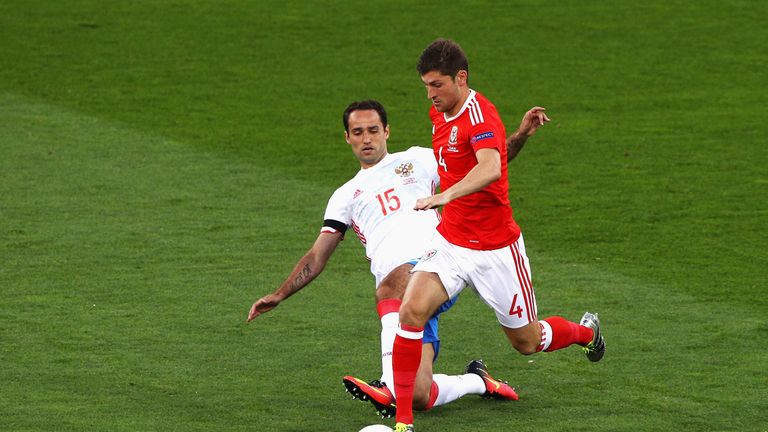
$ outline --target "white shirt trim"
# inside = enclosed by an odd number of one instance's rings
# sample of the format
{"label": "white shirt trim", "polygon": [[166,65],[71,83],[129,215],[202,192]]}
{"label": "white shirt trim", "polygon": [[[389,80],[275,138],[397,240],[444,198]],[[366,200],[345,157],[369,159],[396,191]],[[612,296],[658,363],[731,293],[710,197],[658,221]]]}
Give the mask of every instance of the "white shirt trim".
{"label": "white shirt trim", "polygon": [[469,94],[465,102],[462,107],[457,114],[449,118],[445,112],[444,114],[444,118],[446,123],[452,121],[460,116],[467,108],[472,101],[475,100],[476,92],[470,88],[469,93]]}

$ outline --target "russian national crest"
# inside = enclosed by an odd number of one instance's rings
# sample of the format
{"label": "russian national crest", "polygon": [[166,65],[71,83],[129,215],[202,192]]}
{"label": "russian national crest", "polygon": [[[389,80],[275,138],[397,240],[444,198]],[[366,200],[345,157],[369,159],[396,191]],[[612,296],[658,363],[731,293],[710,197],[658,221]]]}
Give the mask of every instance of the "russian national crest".
{"label": "russian national crest", "polygon": [[413,164],[409,162],[400,165],[395,168],[394,172],[402,177],[407,177],[409,176],[413,173],[414,169]]}

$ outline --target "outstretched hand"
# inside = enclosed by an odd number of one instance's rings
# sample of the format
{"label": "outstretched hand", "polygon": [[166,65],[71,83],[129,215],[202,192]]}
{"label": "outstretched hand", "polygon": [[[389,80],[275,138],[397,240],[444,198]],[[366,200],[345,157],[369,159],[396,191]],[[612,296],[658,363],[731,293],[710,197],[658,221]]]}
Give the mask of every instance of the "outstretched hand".
{"label": "outstretched hand", "polygon": [[522,120],[518,131],[525,136],[528,137],[532,136],[536,131],[536,130],[550,120],[545,113],[545,108],[536,106],[526,112]]}
{"label": "outstretched hand", "polygon": [[247,318],[247,322],[251,321],[263,313],[270,311],[278,306],[282,299],[277,296],[273,294],[269,294],[256,301],[252,306],[250,310]]}
{"label": "outstretched hand", "polygon": [[417,199],[416,204],[415,202],[414,210],[426,210],[433,209],[438,207],[443,206],[449,202],[441,192],[440,194],[433,195],[428,197]]}

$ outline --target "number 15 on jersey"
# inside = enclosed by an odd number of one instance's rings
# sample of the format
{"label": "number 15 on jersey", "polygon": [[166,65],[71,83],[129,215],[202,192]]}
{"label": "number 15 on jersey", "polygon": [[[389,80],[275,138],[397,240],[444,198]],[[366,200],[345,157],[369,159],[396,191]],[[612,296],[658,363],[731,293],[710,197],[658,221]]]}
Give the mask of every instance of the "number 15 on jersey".
{"label": "number 15 on jersey", "polygon": [[394,192],[394,188],[390,189],[377,195],[376,197],[378,200],[383,215],[385,216],[392,212],[396,211],[400,208],[401,204],[400,200]]}

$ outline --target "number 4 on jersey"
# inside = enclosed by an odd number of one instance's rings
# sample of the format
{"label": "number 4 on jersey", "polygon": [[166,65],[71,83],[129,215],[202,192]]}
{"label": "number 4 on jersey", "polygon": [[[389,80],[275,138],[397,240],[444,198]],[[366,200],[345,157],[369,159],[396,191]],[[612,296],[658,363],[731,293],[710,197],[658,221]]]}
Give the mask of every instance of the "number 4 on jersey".
{"label": "number 4 on jersey", "polygon": [[444,171],[448,171],[446,162],[445,161],[442,154],[443,148],[443,146],[441,146],[438,152],[438,165],[443,167]]}
{"label": "number 4 on jersey", "polygon": [[394,188],[391,188],[383,193],[376,196],[378,200],[381,207],[382,212],[385,217],[388,213],[388,209],[391,212],[399,209],[401,204],[399,199],[394,193]]}

